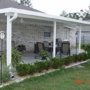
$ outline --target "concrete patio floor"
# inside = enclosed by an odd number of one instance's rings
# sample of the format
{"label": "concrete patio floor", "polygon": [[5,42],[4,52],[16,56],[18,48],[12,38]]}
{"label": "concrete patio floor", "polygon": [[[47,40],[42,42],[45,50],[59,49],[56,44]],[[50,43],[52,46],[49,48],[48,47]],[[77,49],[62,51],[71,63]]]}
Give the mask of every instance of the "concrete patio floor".
{"label": "concrete patio floor", "polygon": [[[31,63],[32,64],[37,61],[42,61],[41,58],[37,57],[35,60],[35,54],[33,53],[23,53],[22,56],[22,61],[26,63]],[[72,50],[71,48],[71,55],[76,54],[76,51],[79,51],[73,48]],[[61,58],[60,57],[59,51],[56,56],[57,58]],[[62,58],[65,57],[69,56],[67,55],[62,55]],[[84,52],[82,49],[81,52]]]}

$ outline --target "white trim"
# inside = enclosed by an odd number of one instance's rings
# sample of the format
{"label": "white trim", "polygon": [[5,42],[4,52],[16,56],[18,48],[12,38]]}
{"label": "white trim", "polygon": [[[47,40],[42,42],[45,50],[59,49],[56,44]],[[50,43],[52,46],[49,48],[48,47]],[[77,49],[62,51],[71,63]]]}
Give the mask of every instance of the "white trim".
{"label": "white trim", "polygon": [[79,36],[79,46],[78,53],[82,52],[81,51],[81,27],[80,25]]}
{"label": "white trim", "polygon": [[11,64],[12,62],[11,63],[12,57],[12,21],[14,21],[17,17],[18,16],[16,12],[11,19],[9,14],[7,14],[7,47],[6,45],[7,49],[7,66],[9,66],[10,64],[10,70],[11,68]]}
{"label": "white trim", "polygon": [[75,19],[68,18],[59,16],[50,15],[43,13],[30,11],[28,10],[19,9],[13,8],[8,8],[6,9],[0,9],[0,13],[8,13],[6,12],[10,13],[11,11],[11,14],[15,13],[15,12],[19,14],[18,17],[30,18],[43,20],[50,21],[62,22],[69,23],[75,23],[85,25],[90,25],[90,22],[77,20]]}
{"label": "white trim", "polygon": [[10,68],[11,70],[11,40],[12,28],[11,30],[12,26],[12,22],[10,22],[10,16],[7,16],[7,66],[9,66],[10,64]]}
{"label": "white trim", "polygon": [[56,53],[56,21],[54,21],[53,32],[53,59],[55,57]]}

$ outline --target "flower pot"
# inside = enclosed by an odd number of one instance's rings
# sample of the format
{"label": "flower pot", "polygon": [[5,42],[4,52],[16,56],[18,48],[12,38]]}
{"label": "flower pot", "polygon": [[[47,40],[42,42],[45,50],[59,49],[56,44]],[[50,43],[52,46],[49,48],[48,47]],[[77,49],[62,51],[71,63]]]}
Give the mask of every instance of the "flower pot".
{"label": "flower pot", "polygon": [[42,57],[42,60],[46,60],[47,58],[46,57]]}

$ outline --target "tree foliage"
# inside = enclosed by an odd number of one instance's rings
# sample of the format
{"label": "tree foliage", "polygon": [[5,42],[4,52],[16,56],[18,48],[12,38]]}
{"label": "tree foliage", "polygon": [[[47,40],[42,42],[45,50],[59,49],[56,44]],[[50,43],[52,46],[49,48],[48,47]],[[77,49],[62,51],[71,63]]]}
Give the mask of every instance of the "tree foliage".
{"label": "tree foliage", "polygon": [[32,7],[32,5],[31,0],[20,0],[20,3],[26,6],[31,7]]}
{"label": "tree foliage", "polygon": [[89,5],[89,10],[80,10],[80,12],[68,13],[64,10],[61,12],[60,16],[67,17],[68,18],[79,19],[81,17],[85,20],[89,20],[90,18],[90,7]]}

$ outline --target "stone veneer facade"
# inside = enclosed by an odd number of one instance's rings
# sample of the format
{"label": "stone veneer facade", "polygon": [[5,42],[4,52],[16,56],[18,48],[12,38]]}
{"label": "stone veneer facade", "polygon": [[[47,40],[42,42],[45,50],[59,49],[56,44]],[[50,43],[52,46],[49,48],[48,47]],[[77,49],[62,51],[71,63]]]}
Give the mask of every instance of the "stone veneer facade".
{"label": "stone veneer facade", "polygon": [[[53,40],[53,26],[51,25],[47,25],[33,24],[16,23],[14,22],[12,26],[12,41],[15,41],[15,46],[17,46],[23,44],[26,46],[26,50],[32,52],[34,51],[34,43],[39,42],[47,41],[52,42]],[[66,29],[61,26],[57,25],[56,37],[59,38],[61,38],[63,41],[65,39],[64,30],[64,29]],[[70,33],[69,36],[70,43],[71,47],[75,47],[76,40],[75,37],[75,30],[72,30],[68,29]],[[44,27],[48,27],[47,26],[51,28],[50,33],[51,31],[51,37],[44,37]],[[0,32],[2,30],[6,31],[6,22],[2,21],[1,23],[0,21]],[[6,40],[4,40],[4,43],[5,43]],[[6,45],[4,44],[4,48]]]}

